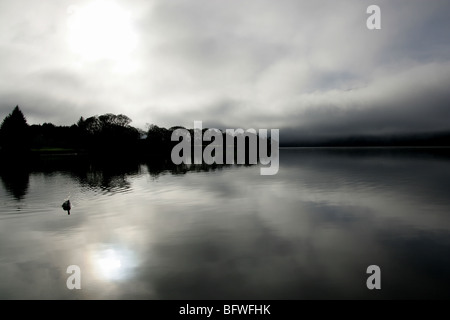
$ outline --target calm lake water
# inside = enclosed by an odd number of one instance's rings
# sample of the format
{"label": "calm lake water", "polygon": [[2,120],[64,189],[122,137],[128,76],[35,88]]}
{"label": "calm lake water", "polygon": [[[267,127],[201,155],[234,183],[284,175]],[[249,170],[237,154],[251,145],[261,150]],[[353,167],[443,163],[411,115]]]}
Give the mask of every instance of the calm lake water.
{"label": "calm lake water", "polygon": [[[260,176],[258,166],[232,166],[191,170],[167,170],[144,163],[101,164],[64,157],[46,159],[31,168],[3,168],[0,178],[0,299],[307,299],[450,298],[450,155],[444,150],[418,149],[280,149],[280,169],[276,176]],[[69,290],[66,286],[69,265],[79,265],[81,272],[81,290]],[[367,290],[368,265],[378,265],[381,270],[381,290]],[[68,195],[73,205],[70,216],[60,207]]]}

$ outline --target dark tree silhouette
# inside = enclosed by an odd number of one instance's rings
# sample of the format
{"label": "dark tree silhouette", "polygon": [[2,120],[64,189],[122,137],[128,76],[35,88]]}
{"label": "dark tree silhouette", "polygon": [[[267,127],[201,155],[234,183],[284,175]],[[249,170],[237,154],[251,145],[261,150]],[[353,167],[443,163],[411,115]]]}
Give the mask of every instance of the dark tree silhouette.
{"label": "dark tree silhouette", "polygon": [[29,172],[26,164],[20,163],[2,163],[2,167],[4,167],[0,169],[0,180],[3,184],[6,190],[17,200],[22,200],[28,192],[29,184]]}
{"label": "dark tree silhouette", "polygon": [[100,116],[93,116],[86,119],[80,118],[77,124],[83,145],[93,153],[108,154],[112,153],[124,155],[130,155],[135,149],[140,138],[140,131],[130,125],[131,119],[123,114],[117,115],[108,113]]}
{"label": "dark tree silhouette", "polygon": [[163,159],[170,159],[170,151],[174,144],[171,140],[171,137],[173,130],[162,127],[153,124],[148,126],[147,137],[145,141],[145,154],[149,157],[156,159],[156,158]]}
{"label": "dark tree silhouette", "polygon": [[156,148],[159,149],[168,144],[170,140],[170,136],[171,132],[165,128],[163,127],[159,127],[156,125],[151,124],[153,125],[150,125],[147,134],[147,139],[151,146]]}
{"label": "dark tree silhouette", "polygon": [[29,151],[30,146],[29,127],[26,119],[24,115],[17,105],[12,112],[4,118],[0,128],[0,143],[3,152],[14,154],[20,154]]}

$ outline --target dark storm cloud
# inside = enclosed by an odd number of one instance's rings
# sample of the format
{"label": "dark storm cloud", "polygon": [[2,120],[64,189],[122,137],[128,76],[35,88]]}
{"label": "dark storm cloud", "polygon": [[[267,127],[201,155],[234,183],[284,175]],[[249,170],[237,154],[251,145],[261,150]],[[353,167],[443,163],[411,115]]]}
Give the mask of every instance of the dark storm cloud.
{"label": "dark storm cloud", "polygon": [[[432,132],[441,131],[450,129],[447,120],[450,116],[450,94],[448,90],[450,79],[447,67],[440,71],[441,66],[436,65],[429,67],[424,67],[431,69],[426,71],[408,72],[398,79],[379,84],[381,90],[392,91],[385,95],[374,96],[371,100],[370,107],[365,107],[361,101],[368,95],[369,88],[356,89],[345,93],[334,95],[333,99],[302,112],[296,113],[296,121],[305,123],[299,128],[293,123],[290,129],[284,131],[286,135],[293,134],[301,138],[307,135],[326,137],[335,136],[346,136],[354,134],[392,134]],[[346,103],[346,109],[337,108],[334,106]],[[419,78],[422,74],[425,78]],[[384,85],[387,89],[381,89]],[[375,88],[379,85],[373,84]]]}
{"label": "dark storm cloud", "polygon": [[[445,91],[450,85],[450,45],[447,38],[450,25],[450,6],[447,1],[345,1],[231,1],[206,0],[176,1],[117,1],[118,6],[132,15],[132,27],[138,39],[137,48],[128,56],[89,59],[82,53],[70,51],[68,22],[71,15],[70,4],[82,8],[93,1],[30,4],[26,2],[1,2],[0,65],[0,81],[4,84],[0,89],[0,117],[4,116],[18,103],[27,111],[28,118],[38,122],[51,121],[57,124],[70,124],[80,117],[108,112],[128,114],[140,128],[147,122],[169,127],[175,125],[192,126],[194,120],[201,120],[210,127],[276,128],[285,129],[285,135],[328,135],[447,130],[449,96]],[[366,25],[366,7],[377,3],[381,8],[381,30],[367,30]]]}

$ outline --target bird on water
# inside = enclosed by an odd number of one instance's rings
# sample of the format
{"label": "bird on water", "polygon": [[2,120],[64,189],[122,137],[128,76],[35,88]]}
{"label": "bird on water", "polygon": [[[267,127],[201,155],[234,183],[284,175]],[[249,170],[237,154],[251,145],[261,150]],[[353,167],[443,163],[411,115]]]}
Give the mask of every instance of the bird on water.
{"label": "bird on water", "polygon": [[65,201],[62,205],[62,208],[66,211],[68,211],[68,215],[70,215],[71,205],[70,200]]}

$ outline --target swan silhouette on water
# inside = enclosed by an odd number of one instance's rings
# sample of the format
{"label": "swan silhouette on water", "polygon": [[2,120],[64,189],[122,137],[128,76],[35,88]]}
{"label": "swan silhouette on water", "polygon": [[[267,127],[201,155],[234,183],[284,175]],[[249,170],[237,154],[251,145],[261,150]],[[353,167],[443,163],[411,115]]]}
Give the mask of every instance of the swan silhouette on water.
{"label": "swan silhouette on water", "polygon": [[70,215],[71,205],[70,200],[66,200],[62,205],[63,210],[68,211],[68,215]]}

